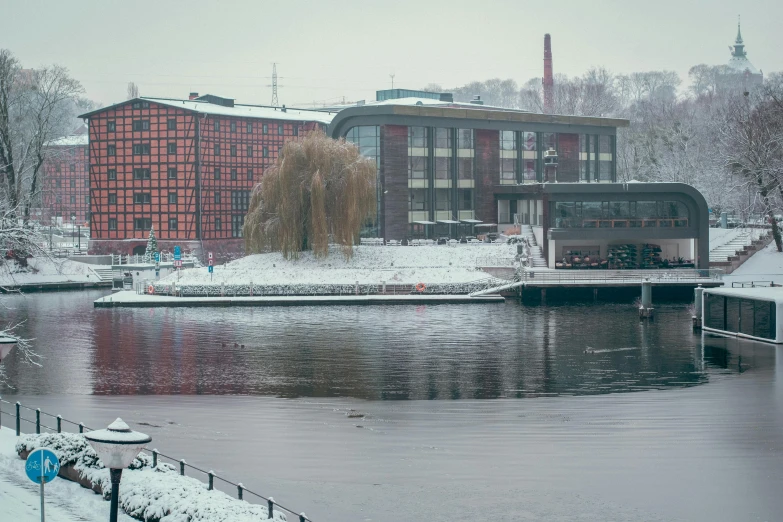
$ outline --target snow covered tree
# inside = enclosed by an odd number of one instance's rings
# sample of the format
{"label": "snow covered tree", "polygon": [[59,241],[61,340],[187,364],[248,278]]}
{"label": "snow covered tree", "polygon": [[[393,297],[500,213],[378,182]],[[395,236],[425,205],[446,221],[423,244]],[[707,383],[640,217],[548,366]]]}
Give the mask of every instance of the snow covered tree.
{"label": "snow covered tree", "polygon": [[145,260],[153,260],[156,252],[158,252],[158,247],[156,238],[154,232],[154,225],[150,229],[148,240],[144,256]]}
{"label": "snow covered tree", "polygon": [[318,256],[328,256],[329,238],[340,245],[347,259],[353,255],[353,246],[365,221],[374,214],[376,207],[376,163],[361,156],[356,146],[343,140],[333,140],[321,132],[312,132],[301,140],[292,140],[285,144],[275,164],[265,172],[262,181],[254,188],[243,230],[246,252],[281,251],[288,259],[297,258],[302,251],[311,250]]}

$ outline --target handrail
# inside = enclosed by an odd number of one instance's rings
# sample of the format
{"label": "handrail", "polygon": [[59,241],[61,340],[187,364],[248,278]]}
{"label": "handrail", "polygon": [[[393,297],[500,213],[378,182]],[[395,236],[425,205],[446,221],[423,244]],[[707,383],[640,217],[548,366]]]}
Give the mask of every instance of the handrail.
{"label": "handrail", "polygon": [[[80,435],[86,431],[94,431],[82,423],[78,423],[65,419],[60,415],[54,415],[43,411],[39,408],[34,409],[23,405],[19,402],[14,403],[4,400],[0,396],[0,427],[2,427],[2,421],[4,414],[15,419],[15,429],[17,437],[21,435],[21,422],[24,421],[35,425],[36,433],[40,435],[42,428],[55,433],[62,433],[62,423],[64,422],[78,427]],[[208,476],[208,490],[214,489],[213,484],[214,478],[237,488],[237,495],[239,500],[244,500],[243,493],[248,493],[267,502],[268,518],[272,520],[274,507],[298,517],[299,522],[313,521],[302,512],[298,513],[274,501],[273,497],[266,497],[247,488],[241,483],[235,483],[216,475],[212,470],[207,471],[203,469],[189,464],[183,459],[177,459],[162,453],[155,449],[142,448],[144,452],[151,454],[153,458],[153,467],[157,466],[158,457],[163,457],[179,464],[180,475],[185,476],[185,468],[191,468]],[[47,426],[41,422],[41,415],[56,419],[56,427]],[[25,419],[22,415],[22,410],[27,410],[35,413],[35,420]],[[2,404],[15,405],[15,414],[8,411],[2,411]]]}

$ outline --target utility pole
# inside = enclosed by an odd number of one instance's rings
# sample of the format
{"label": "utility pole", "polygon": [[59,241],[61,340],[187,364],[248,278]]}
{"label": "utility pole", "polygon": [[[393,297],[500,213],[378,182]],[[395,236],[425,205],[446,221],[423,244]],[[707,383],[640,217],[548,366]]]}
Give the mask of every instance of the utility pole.
{"label": "utility pole", "polygon": [[394,89],[394,80],[395,74],[393,73],[389,75],[391,79],[391,89]]}
{"label": "utility pole", "polygon": [[276,63],[273,63],[272,82],[272,100],[271,105],[275,107],[279,105],[278,96],[278,80],[276,68]]}

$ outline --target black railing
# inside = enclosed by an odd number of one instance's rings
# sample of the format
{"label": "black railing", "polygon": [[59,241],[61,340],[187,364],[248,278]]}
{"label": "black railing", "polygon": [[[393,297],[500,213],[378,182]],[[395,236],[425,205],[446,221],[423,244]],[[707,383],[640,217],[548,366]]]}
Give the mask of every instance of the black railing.
{"label": "black railing", "polygon": [[[15,419],[15,430],[17,437],[23,433],[21,423],[25,422],[35,425],[35,434],[41,434],[42,429],[55,433],[63,433],[63,423],[73,425],[79,434],[92,430],[80,422],[78,423],[65,419],[60,415],[55,415],[25,406],[19,402],[13,403],[0,398],[0,428],[3,424],[3,419],[7,416]],[[299,522],[313,522],[303,513],[298,513],[282,505],[275,502],[273,497],[266,497],[247,488],[241,483],[235,483],[218,476],[211,470],[205,470],[189,464],[183,459],[177,459],[162,453],[155,449],[150,450],[146,448],[142,450],[152,455],[153,467],[157,467],[159,458],[166,459],[179,464],[179,474],[185,476],[187,467],[206,476],[208,490],[213,490],[215,479],[237,489],[237,499],[243,500],[246,493],[266,502],[268,511],[268,519],[272,519],[274,510],[282,511],[298,517]],[[56,426],[48,426],[42,422],[42,416],[55,420]],[[26,410],[35,413],[35,419],[25,418],[23,414]],[[3,403],[15,408],[13,412],[2,409]]]}

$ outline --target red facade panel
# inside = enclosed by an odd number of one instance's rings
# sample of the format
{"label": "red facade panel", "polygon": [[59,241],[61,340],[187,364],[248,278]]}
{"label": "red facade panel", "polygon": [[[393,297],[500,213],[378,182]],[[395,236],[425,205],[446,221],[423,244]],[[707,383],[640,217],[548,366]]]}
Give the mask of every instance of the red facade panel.
{"label": "red facade panel", "polygon": [[88,220],[90,207],[89,176],[88,172],[89,158],[87,146],[53,146],[47,148],[47,158],[43,165],[41,204],[42,208],[41,223],[46,224],[59,221],[66,223],[74,223],[84,225]]}

